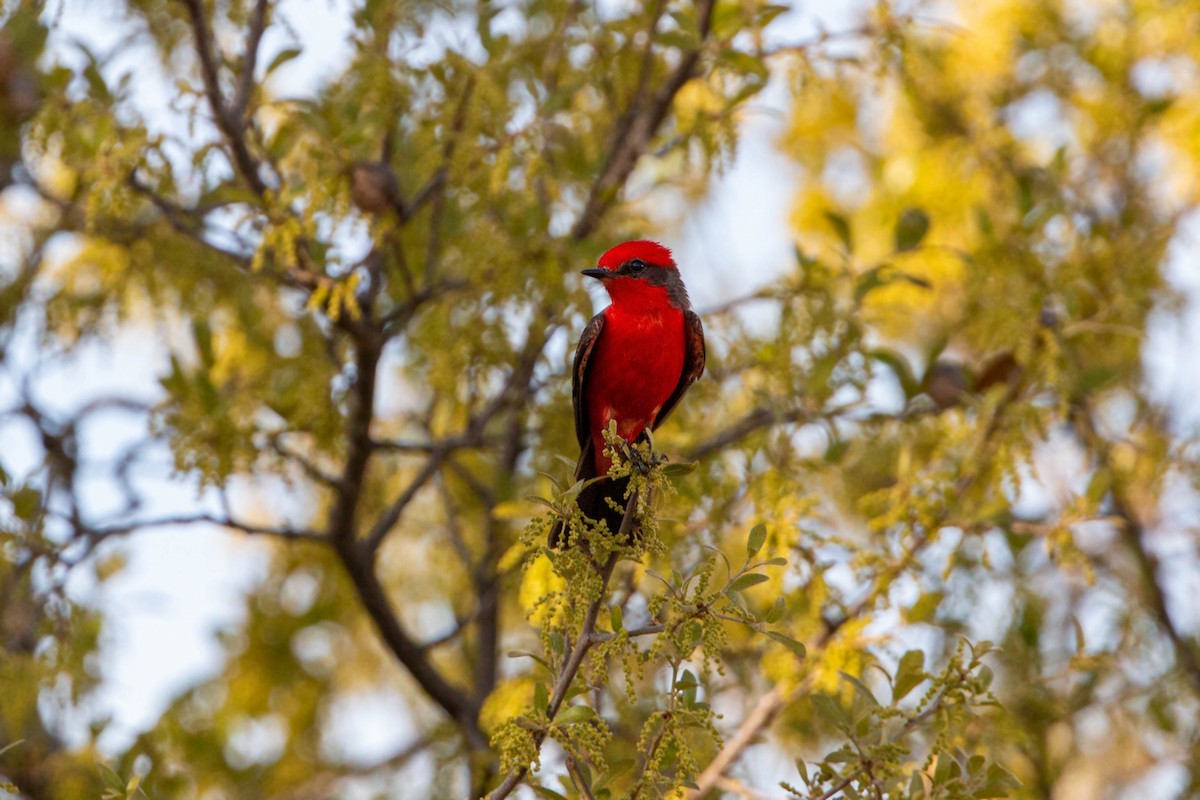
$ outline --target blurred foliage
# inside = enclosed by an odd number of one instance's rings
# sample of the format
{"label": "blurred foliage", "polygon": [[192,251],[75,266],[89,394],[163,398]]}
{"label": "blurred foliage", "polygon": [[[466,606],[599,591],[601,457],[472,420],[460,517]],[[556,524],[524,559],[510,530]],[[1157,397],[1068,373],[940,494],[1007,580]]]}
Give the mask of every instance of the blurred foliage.
{"label": "blurred foliage", "polygon": [[[1196,423],[1147,368],[1151,333],[1191,312],[1172,281],[1200,200],[1200,10],[1195,3],[1008,0],[870,5],[848,29],[789,40],[780,5],[747,0],[588,5],[568,0],[433,3],[370,0],[352,5],[346,60],[299,93],[285,79],[307,56],[288,24],[299,3],[127,0],[117,11],[146,67],[53,38],[61,18],[28,0],[0,3],[0,346],[6,438],[0,457],[0,786],[29,797],[275,797],[476,796],[520,782],[536,797],[794,796],[801,798],[1190,796],[1200,791],[1200,654],[1190,587],[1196,580]],[[791,216],[798,248],[769,278],[704,313],[710,370],[633,466],[640,534],[630,542],[575,517],[567,525],[580,547],[557,553],[542,547],[551,519],[574,508],[560,455],[573,456],[567,352],[593,308],[575,273],[616,240],[650,234],[681,198],[700,198],[735,157],[743,123],[771,81],[790,105],[778,146],[800,169]],[[67,589],[70,578],[102,585],[121,569],[122,536],[165,525],[210,524],[269,543],[269,569],[246,598],[245,620],[220,633],[222,670],[182,692],[149,730],[116,748],[98,746],[108,722],[89,705],[102,679],[103,616]],[[163,355],[152,402],[105,396],[46,397],[43,377],[131,334],[154,341]],[[361,707],[404,708],[401,750],[368,764],[357,751]],[[96,458],[87,433],[112,413],[132,418],[144,436],[114,458]],[[162,515],[154,493],[168,481],[198,490],[196,509]],[[797,760],[797,772],[778,776],[757,742]],[[160,76],[171,96],[165,107],[148,107]],[[41,453],[35,469],[19,468],[21,447]]]}

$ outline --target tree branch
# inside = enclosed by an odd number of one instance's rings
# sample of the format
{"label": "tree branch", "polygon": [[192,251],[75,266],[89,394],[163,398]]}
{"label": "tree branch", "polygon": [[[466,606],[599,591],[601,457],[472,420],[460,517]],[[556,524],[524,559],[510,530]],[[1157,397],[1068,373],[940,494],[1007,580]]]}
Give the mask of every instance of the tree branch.
{"label": "tree branch", "polygon": [[98,541],[111,537],[127,535],[139,530],[157,527],[169,527],[202,524],[210,524],[249,535],[262,535],[291,540],[302,540],[328,544],[328,537],[321,533],[307,529],[277,528],[255,525],[209,514],[196,514],[161,517],[105,527],[82,526],[76,533],[88,539]]}
{"label": "tree branch", "polygon": [[[620,554],[615,551],[604,565],[596,565],[601,579],[599,593],[589,606],[579,633],[568,657],[560,670],[553,687],[546,711],[547,718],[552,721],[560,710],[587,653],[596,641],[593,636],[599,612],[605,601],[608,584]],[[494,791],[488,795],[487,800],[501,800],[511,794],[528,773],[528,767],[524,766],[508,775]],[[636,493],[629,498],[617,538],[628,535],[636,520],[636,509],[638,497]],[[546,735],[543,730],[534,734],[536,746],[540,749]]]}
{"label": "tree branch", "polygon": [[697,787],[687,797],[698,798],[714,787],[764,729],[770,724],[778,713],[795,694],[785,693],[778,687],[774,687],[760,698],[734,735],[725,744],[706,768],[701,772],[696,781]]}
{"label": "tree branch", "polygon": [[477,716],[478,710],[467,692],[448,683],[427,658],[425,649],[411,638],[401,625],[374,570],[374,561],[351,540],[343,539],[334,540],[334,546],[355,587],[360,599],[385,643],[402,665],[406,668],[426,694],[457,722],[472,750],[487,748],[487,740],[478,726]]}
{"label": "tree branch", "polygon": [[240,79],[230,112],[240,127],[244,125],[247,111],[255,83],[254,77],[261,40],[266,28],[270,0],[258,0],[252,13],[243,56]]}
{"label": "tree branch", "polygon": [[580,215],[570,233],[572,239],[581,240],[586,238],[615,200],[618,190],[626,181],[668,113],[676,94],[695,74],[704,43],[708,39],[716,0],[697,0],[696,9],[701,45],[682,54],[679,63],[646,104],[643,99],[644,87],[640,87],[626,113],[614,128],[613,140],[606,160],[591,188]]}
{"label": "tree branch", "polygon": [[[245,125],[242,117],[226,106],[220,85],[218,57],[214,48],[210,26],[205,14],[202,0],[181,0],[188,11],[193,33],[194,47],[199,63],[206,96],[216,124],[232,153],[234,167],[257,195],[262,196],[267,188],[259,173],[259,164],[250,152],[244,135]],[[243,74],[243,83],[247,78]]]}

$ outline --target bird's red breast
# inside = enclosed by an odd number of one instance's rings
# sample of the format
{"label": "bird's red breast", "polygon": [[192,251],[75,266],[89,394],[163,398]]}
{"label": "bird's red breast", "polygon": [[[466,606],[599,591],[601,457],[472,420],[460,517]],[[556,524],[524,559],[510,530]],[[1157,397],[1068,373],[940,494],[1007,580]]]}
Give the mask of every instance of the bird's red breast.
{"label": "bird's red breast", "polygon": [[670,305],[660,287],[656,287],[664,296],[661,303],[637,293],[618,301],[619,290],[614,293],[613,303],[604,311],[605,321],[603,333],[596,342],[586,388],[589,431],[594,445],[593,456],[596,474],[604,475],[612,462],[604,454],[603,432],[611,420],[616,420],[618,435],[631,442],[647,427],[652,427],[656,417],[679,383],[685,361],[684,312]]}

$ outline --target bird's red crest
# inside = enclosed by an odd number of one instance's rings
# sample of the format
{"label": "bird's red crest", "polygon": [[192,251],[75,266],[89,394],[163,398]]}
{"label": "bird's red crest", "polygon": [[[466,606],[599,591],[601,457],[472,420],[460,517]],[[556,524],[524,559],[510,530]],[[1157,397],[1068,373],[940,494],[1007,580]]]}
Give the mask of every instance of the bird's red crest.
{"label": "bird's red crest", "polygon": [[635,240],[620,244],[612,248],[602,255],[597,265],[603,269],[616,270],[623,264],[633,259],[642,259],[647,265],[675,268],[676,266],[670,250],[661,244],[647,240]]}

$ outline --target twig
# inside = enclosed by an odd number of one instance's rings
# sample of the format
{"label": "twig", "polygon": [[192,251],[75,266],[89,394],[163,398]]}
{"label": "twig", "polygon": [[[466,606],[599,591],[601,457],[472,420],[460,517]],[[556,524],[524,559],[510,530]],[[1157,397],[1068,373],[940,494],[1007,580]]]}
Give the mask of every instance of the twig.
{"label": "twig", "polygon": [[137,521],[115,526],[95,527],[82,526],[76,533],[86,538],[97,541],[110,537],[127,535],[136,531],[154,527],[169,527],[202,524],[211,524],[249,535],[261,535],[293,540],[303,540],[323,543],[327,543],[328,539],[324,534],[307,529],[277,528],[256,525],[210,514],[196,514],[163,517]]}
{"label": "twig", "polygon": [[[601,581],[598,595],[588,607],[582,626],[569,654],[556,679],[546,711],[547,718],[552,721],[562,706],[585,656],[595,641],[592,637],[599,612],[605,601],[605,592],[620,553],[614,552],[603,566],[597,566]],[[510,773],[494,791],[488,795],[487,800],[501,800],[509,795],[521,782],[528,772],[528,767],[524,766]],[[635,511],[638,498],[636,492],[628,500],[624,517],[619,529],[617,539],[628,535],[637,517]],[[539,749],[545,738],[545,731],[534,733],[535,744]]]}
{"label": "twig", "polygon": [[223,135],[232,153],[234,166],[256,195],[262,196],[267,188],[258,171],[258,163],[249,150],[244,134],[244,120],[234,115],[231,109],[227,108],[220,87],[217,58],[208,21],[205,14],[202,0],[181,0],[188,10],[193,33],[194,47],[198,58],[206,96],[217,127]]}
{"label": "twig", "polygon": [[258,0],[251,16],[242,63],[242,72],[230,112],[240,127],[244,125],[246,113],[255,83],[255,73],[260,43],[266,27],[267,14],[270,4],[270,0]]}
{"label": "twig", "polygon": [[779,687],[775,687],[760,698],[736,732],[701,773],[696,782],[698,788],[693,790],[687,797],[697,798],[715,787],[724,774],[740,757],[762,730],[766,728],[793,695],[792,693],[785,694]]}
{"label": "twig", "polygon": [[573,756],[568,756],[566,760],[566,765],[567,771],[572,781],[583,800],[595,800],[593,793],[584,778]]}
{"label": "twig", "polygon": [[645,105],[640,94],[635,95],[630,108],[614,129],[613,139],[607,159],[592,185],[582,210],[570,233],[571,239],[582,240],[588,236],[615,199],[619,187],[624,184],[667,115],[678,92],[694,76],[703,45],[708,40],[716,0],[697,0],[696,9],[701,45],[682,54],[678,64]]}
{"label": "twig", "polygon": [[784,411],[778,411],[763,407],[751,411],[733,425],[690,450],[684,458],[689,461],[699,460],[715,452],[721,451],[760,430],[778,425],[806,422],[813,418],[813,414],[807,409],[800,408]]}
{"label": "twig", "polygon": [[404,511],[420,491],[436,474],[448,454],[445,450],[437,450],[430,454],[425,464],[391,506],[379,517],[368,535],[365,546],[368,553],[376,553],[387,535],[398,522]]}

